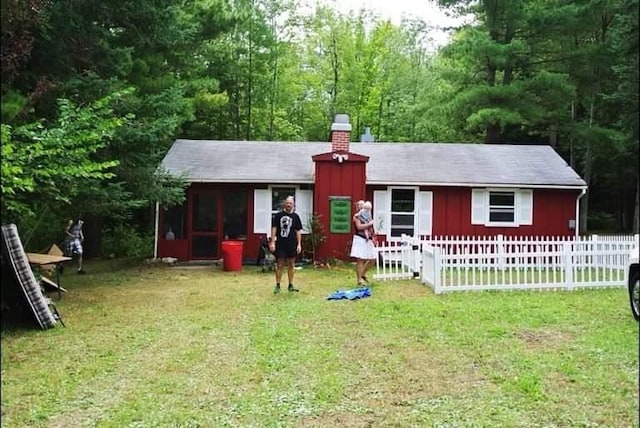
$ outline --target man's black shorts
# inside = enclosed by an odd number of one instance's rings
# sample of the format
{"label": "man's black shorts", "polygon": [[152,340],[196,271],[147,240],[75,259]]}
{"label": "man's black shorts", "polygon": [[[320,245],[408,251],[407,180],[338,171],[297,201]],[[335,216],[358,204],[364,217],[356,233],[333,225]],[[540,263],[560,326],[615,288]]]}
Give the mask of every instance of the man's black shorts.
{"label": "man's black shorts", "polygon": [[283,241],[277,240],[276,243],[275,250],[274,254],[277,259],[290,258],[295,258],[297,255],[297,241]]}

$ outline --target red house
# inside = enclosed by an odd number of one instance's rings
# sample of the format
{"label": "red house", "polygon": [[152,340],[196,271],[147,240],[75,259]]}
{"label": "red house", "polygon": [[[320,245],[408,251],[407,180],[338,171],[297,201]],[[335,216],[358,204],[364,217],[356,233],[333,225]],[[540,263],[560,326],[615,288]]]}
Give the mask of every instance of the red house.
{"label": "red house", "polygon": [[187,181],[186,202],[180,207],[165,208],[158,205],[156,219],[156,257],[174,257],[180,260],[220,259],[222,242],[226,240],[244,240],[243,258],[256,260],[261,241],[270,231],[270,219],[287,195],[295,195],[296,208],[308,233],[310,214],[317,214],[324,227],[326,238],[315,257],[348,259],[352,234],[351,219],[355,200],[372,200],[378,238],[395,241],[402,233],[417,237],[451,235],[574,235],[579,221],[579,200],[588,188],[585,182],[550,146],[445,143],[351,142],[351,126],[347,115],[337,115],[332,125],[330,142],[219,141],[201,140],[176,140],[161,163],[161,168]]}

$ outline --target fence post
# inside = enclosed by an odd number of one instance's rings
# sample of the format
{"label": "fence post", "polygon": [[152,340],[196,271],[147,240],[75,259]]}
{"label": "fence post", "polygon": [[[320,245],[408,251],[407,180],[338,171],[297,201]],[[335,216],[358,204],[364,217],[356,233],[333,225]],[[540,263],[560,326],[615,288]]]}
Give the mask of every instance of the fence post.
{"label": "fence post", "polygon": [[506,266],[505,265],[505,259],[504,236],[500,233],[498,236],[497,234],[496,245],[498,256],[498,267],[500,270],[504,270]]}
{"label": "fence post", "polygon": [[597,255],[593,259],[593,264],[595,268],[601,268],[603,265],[603,258],[601,252],[601,246],[598,242],[598,234],[594,234],[589,237],[590,245],[590,251]]}
{"label": "fence post", "polygon": [[572,254],[572,249],[571,251],[572,246],[570,242],[564,241],[562,247],[562,252],[563,268],[565,275],[565,284],[569,290],[573,289],[573,277]]}
{"label": "fence post", "polygon": [[433,253],[434,253],[433,261],[434,267],[434,293],[439,294],[442,292],[441,287],[441,277],[442,273],[441,260],[441,249],[438,247],[434,247]]}
{"label": "fence post", "polygon": [[422,244],[419,239],[414,241],[412,244],[413,258],[412,273],[414,278],[418,278],[420,276],[421,264],[422,263],[421,252]]}

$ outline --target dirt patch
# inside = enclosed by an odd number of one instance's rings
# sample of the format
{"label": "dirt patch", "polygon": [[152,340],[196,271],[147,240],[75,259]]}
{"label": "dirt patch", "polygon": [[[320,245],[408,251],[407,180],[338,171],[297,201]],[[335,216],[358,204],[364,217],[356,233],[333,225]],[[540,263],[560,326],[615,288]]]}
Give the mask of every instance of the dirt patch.
{"label": "dirt patch", "polygon": [[442,349],[432,354],[427,348],[406,347],[401,343],[384,343],[370,337],[359,337],[357,341],[353,341],[344,347],[343,356],[345,360],[358,362],[346,389],[344,401],[340,404],[341,408],[355,409],[351,412],[328,412],[304,421],[303,426],[318,426],[363,427],[380,426],[388,416],[402,414],[413,408],[418,408],[431,401],[446,396],[458,395],[462,391],[475,389],[485,384],[485,380],[471,361],[466,362],[456,355],[444,359]]}
{"label": "dirt patch", "polygon": [[549,348],[554,349],[572,340],[572,336],[564,332],[545,330],[522,330],[515,334],[521,340],[529,347],[534,349]]}

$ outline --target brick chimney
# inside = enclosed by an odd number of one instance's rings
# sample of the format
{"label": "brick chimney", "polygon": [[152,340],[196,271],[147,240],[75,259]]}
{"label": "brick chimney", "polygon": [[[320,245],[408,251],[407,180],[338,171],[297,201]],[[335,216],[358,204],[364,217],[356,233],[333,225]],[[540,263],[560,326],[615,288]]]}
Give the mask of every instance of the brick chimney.
{"label": "brick chimney", "polygon": [[331,126],[331,134],[332,152],[345,151],[349,151],[350,134],[352,128],[349,122],[349,116],[346,114],[337,114],[334,119],[334,121]]}

